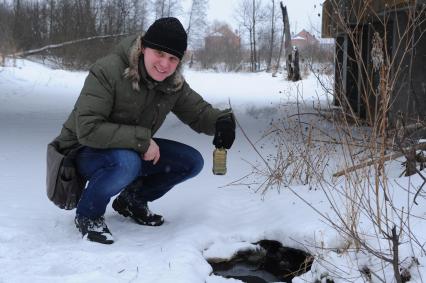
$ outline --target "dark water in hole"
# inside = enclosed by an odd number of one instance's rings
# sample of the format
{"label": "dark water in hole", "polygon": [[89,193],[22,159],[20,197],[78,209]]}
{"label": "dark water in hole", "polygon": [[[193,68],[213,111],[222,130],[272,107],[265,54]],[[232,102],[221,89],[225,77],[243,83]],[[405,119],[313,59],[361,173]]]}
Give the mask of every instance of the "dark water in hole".
{"label": "dark water in hole", "polygon": [[276,241],[266,240],[262,240],[253,244],[257,244],[261,247],[259,250],[245,251],[240,251],[230,260],[226,262],[209,262],[213,268],[213,273],[226,278],[234,278],[249,283],[282,282],[291,282],[294,277],[309,271],[312,264],[313,258],[311,255],[303,251],[282,246],[282,244]]}
{"label": "dark water in hole", "polygon": [[215,274],[227,278],[233,278],[241,280],[245,282],[255,283],[260,282],[258,283],[271,282],[278,282],[280,281],[277,277],[270,273],[264,270],[258,270],[256,266],[251,265],[243,263],[238,263],[227,270],[220,270],[215,272]]}

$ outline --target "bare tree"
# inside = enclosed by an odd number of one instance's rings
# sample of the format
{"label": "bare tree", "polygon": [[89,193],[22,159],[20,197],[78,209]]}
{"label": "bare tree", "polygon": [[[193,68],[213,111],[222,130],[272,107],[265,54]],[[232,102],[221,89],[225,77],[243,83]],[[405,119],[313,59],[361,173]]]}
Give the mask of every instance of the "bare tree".
{"label": "bare tree", "polygon": [[166,0],[156,0],[154,1],[154,5],[155,17],[156,19],[161,18],[165,16],[166,2]]}
{"label": "bare tree", "polygon": [[271,6],[270,15],[269,15],[271,20],[270,25],[270,36],[269,51],[267,59],[267,66],[266,68],[267,72],[270,72],[272,63],[273,51],[274,47],[275,33],[275,23],[276,19],[275,8],[275,0],[271,0],[272,4]]}
{"label": "bare tree", "polygon": [[[36,56],[47,57],[61,64],[66,64],[71,67],[86,67],[99,57],[107,53],[111,47],[118,39],[111,35],[133,33],[143,31],[148,14],[148,0],[116,0],[112,1],[102,0],[14,0],[12,1],[4,1],[0,6],[0,28],[1,38],[0,47],[3,54],[15,54],[21,50],[23,55],[26,51],[39,49],[43,46],[51,46],[70,41],[79,43],[64,45],[60,48],[51,49]],[[173,7],[179,6],[177,1],[168,1],[167,4],[171,7],[171,11],[177,10]],[[91,38],[90,42],[77,40]]]}
{"label": "bare tree", "polygon": [[3,65],[5,60],[5,55],[15,51],[14,48],[12,27],[13,19],[13,14],[12,9],[8,3],[4,2],[0,4],[0,38],[2,39],[0,42],[0,65]]}
{"label": "bare tree", "polygon": [[205,34],[207,26],[207,12],[208,0],[192,0],[191,7],[189,13],[188,25],[186,31],[188,35],[188,39],[190,46],[194,49],[201,47],[203,37]]}
{"label": "bare tree", "polygon": [[252,0],[252,8],[251,12],[252,22],[252,33],[253,51],[253,57],[254,67],[254,71],[257,71],[259,67],[258,54],[257,55],[256,40],[256,34],[257,36],[256,29],[256,19],[257,21],[256,14],[256,0]]}
{"label": "bare tree", "polygon": [[241,0],[237,9],[237,19],[241,26],[243,26],[249,34],[250,55],[251,71],[253,72],[258,70],[260,66],[260,63],[258,59],[257,48],[257,37],[258,35],[256,30],[258,23],[262,21],[263,17],[261,5],[261,0]]}
{"label": "bare tree", "polygon": [[136,7],[134,17],[134,18],[139,20],[135,23],[135,31],[142,31],[146,29],[148,14],[148,3],[147,1],[133,0],[133,5]]}
{"label": "bare tree", "polygon": [[180,2],[181,1],[175,0],[155,0],[154,3],[154,10],[156,19],[164,17],[170,17],[179,15],[181,13],[182,9]]}

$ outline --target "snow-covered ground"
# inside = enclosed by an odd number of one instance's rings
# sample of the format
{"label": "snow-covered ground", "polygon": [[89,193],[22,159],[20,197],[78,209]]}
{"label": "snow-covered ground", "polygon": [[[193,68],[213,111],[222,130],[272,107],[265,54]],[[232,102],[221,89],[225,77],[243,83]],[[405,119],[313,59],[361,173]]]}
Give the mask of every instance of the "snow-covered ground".
{"label": "snow-covered ground", "polygon": [[[165,216],[166,223],[159,227],[140,226],[114,212],[109,205],[105,217],[116,242],[110,246],[84,241],[73,223],[75,211],[60,210],[47,199],[45,192],[45,147],[59,132],[79,93],[87,73],[53,70],[26,60],[19,60],[16,67],[0,67],[0,282],[173,282],[192,283],[239,282],[213,275],[205,257],[229,257],[240,248],[251,247],[253,242],[263,239],[278,240],[287,246],[304,249],[321,256],[316,261],[311,272],[293,281],[313,283],[328,268],[339,274],[329,273],[336,282],[343,282],[340,276],[350,281],[364,282],[358,270],[364,265],[378,265],[372,256],[351,252],[337,253],[345,244],[343,237],[330,227],[307,203],[324,213],[332,214],[322,190],[310,190],[308,186],[292,187],[306,202],[302,201],[287,188],[279,191],[272,190],[262,196],[246,186],[225,186],[252,171],[247,161],[254,162],[259,158],[238,128],[236,142],[228,154],[228,173],[224,176],[214,176],[211,171],[213,145],[211,137],[195,133],[171,115],[156,136],[173,139],[192,145],[202,153],[205,159],[205,168],[197,177],[179,185],[162,198],[150,204],[152,210]],[[275,110],[277,104],[294,102],[301,92],[305,101],[327,101],[313,75],[299,83],[286,82],[282,77],[271,78],[270,74],[223,74],[188,71],[186,73],[187,82],[208,101],[220,108],[227,107],[230,98],[238,120],[252,140],[258,141],[271,120],[280,114]],[[412,282],[420,282],[421,274],[426,274],[424,254],[414,251],[421,265],[413,273]],[[418,232],[426,231],[424,218],[416,218],[413,222]],[[391,282],[391,266],[386,266],[384,276]],[[414,254],[406,247],[400,257]],[[272,150],[273,144],[263,143],[262,148]],[[416,212],[421,217],[426,217],[424,208]],[[424,243],[425,237],[418,233],[419,242]],[[400,185],[408,179],[400,178]],[[421,185],[421,179],[413,180]]]}

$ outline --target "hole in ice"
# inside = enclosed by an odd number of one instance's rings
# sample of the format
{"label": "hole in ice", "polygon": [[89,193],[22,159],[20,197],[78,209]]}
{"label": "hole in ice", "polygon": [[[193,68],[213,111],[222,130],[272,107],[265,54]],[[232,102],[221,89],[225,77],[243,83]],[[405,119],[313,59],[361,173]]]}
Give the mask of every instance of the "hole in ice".
{"label": "hole in ice", "polygon": [[229,259],[209,258],[207,260],[212,267],[214,274],[222,277],[238,279],[244,282],[253,283],[276,282],[292,282],[293,278],[310,270],[313,261],[313,257],[304,251],[292,248],[282,246],[281,242],[270,240],[262,240],[253,244],[257,245],[257,249],[248,249],[240,250]]}

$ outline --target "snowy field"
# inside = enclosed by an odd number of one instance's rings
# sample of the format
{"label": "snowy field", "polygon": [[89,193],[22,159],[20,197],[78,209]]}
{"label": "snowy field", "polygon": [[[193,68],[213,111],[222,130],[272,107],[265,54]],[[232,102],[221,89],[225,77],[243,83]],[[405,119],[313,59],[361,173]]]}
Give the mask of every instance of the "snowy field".
{"label": "snowy field", "polygon": [[[213,275],[205,257],[230,257],[241,248],[253,248],[251,243],[264,239],[280,241],[283,245],[302,249],[321,256],[315,262],[311,271],[292,282],[312,282],[325,276],[326,267],[333,271],[328,274],[337,282],[366,282],[359,271],[363,265],[377,266],[377,261],[367,254],[357,254],[353,252],[337,253],[344,244],[343,237],[322,220],[320,215],[288,189],[268,191],[264,196],[245,186],[225,186],[252,171],[247,161],[254,162],[259,159],[238,128],[236,142],[228,154],[228,174],[224,176],[212,175],[212,137],[197,134],[181,123],[171,114],[156,136],[184,142],[198,149],[205,157],[205,167],[199,176],[177,186],[162,198],[151,204],[151,209],[165,216],[166,223],[159,227],[140,226],[116,213],[108,206],[105,219],[116,241],[110,246],[84,241],[73,223],[75,211],[60,210],[47,199],[45,191],[45,147],[59,132],[79,93],[87,73],[55,70],[24,60],[17,62],[17,67],[0,67],[0,191],[0,282],[95,282],[196,283],[241,282]],[[253,141],[258,141],[271,120],[280,114],[274,110],[277,104],[294,102],[298,93],[302,93],[305,101],[327,100],[313,76],[297,83],[286,82],[282,77],[272,78],[270,74],[226,74],[186,71],[185,75],[189,84],[215,106],[225,108],[230,98],[238,120]],[[309,190],[309,186],[298,186],[293,189],[320,212],[332,214],[321,190]],[[401,248],[400,260],[414,253],[420,264],[413,268],[411,282],[421,282],[421,274],[426,275],[426,259],[421,251],[412,251],[407,244]],[[422,199],[413,222],[419,241],[424,244],[426,238],[425,207]],[[392,267],[388,265],[380,275],[392,282]],[[407,178],[399,178],[399,184],[407,183]],[[412,182],[421,184],[421,180],[413,178]]]}

